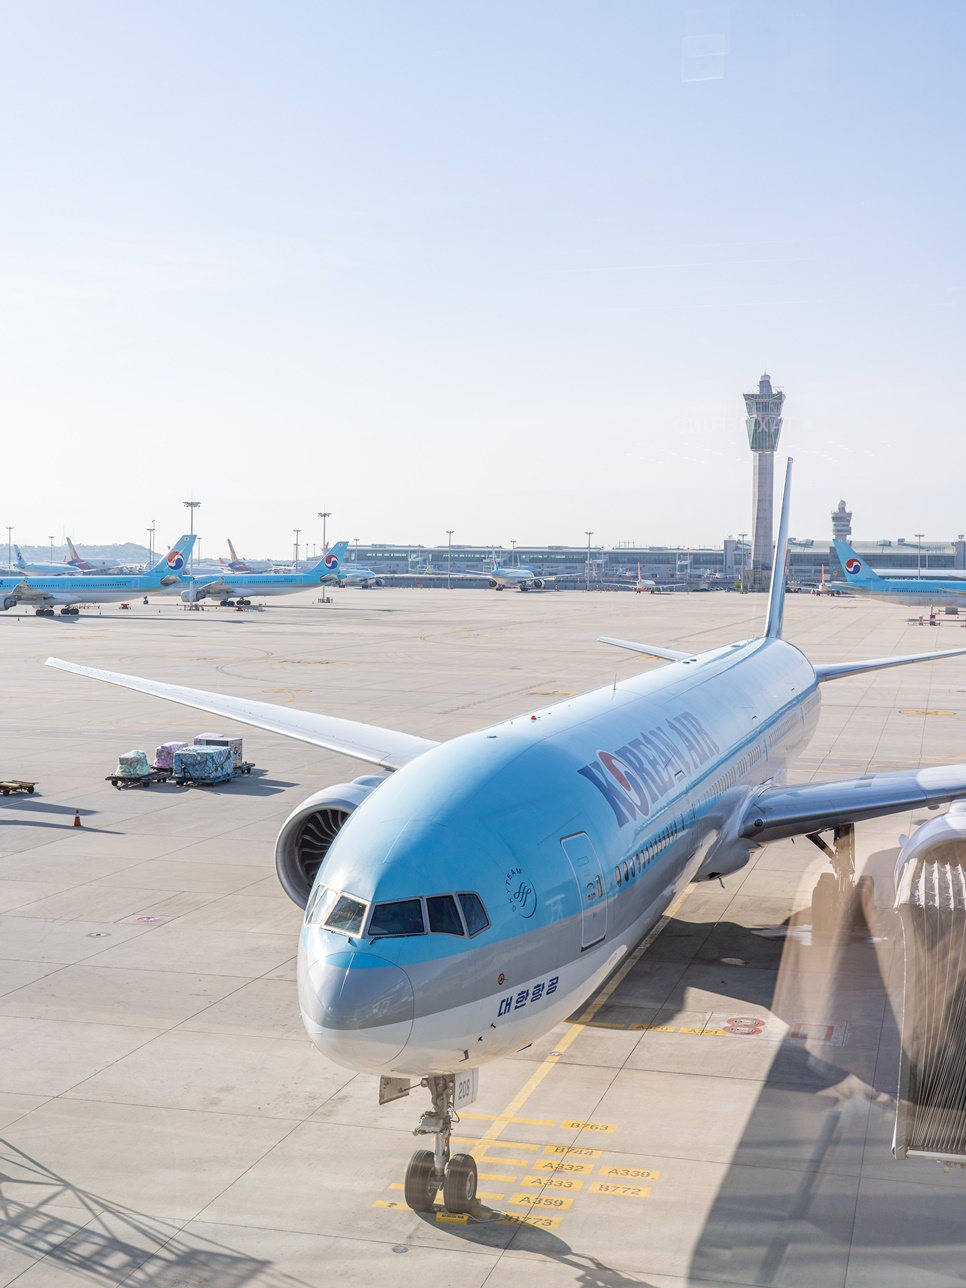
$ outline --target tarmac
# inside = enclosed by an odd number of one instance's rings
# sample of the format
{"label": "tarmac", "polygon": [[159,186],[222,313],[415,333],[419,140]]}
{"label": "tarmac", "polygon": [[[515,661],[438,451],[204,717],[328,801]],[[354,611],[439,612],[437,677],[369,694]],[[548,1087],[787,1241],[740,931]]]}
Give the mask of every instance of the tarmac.
{"label": "tarmac", "polygon": [[[532,1048],[481,1070],[479,1098],[461,1120],[459,1147],[477,1154],[483,1208],[467,1220],[405,1208],[401,1185],[425,1092],[379,1108],[376,1079],[331,1066],[310,1044],[299,1022],[293,961],[301,915],[274,877],[273,842],[283,818],[310,792],[365,771],[342,757],[42,666],[48,656],[387,725],[441,740],[659,664],[594,642],[599,634],[699,649],[757,633],[764,616],[763,596],[481,592],[389,589],[336,591],[325,606],[307,592],[259,610],[186,612],[175,599],[50,619],[1,614],[3,747],[0,777],[37,780],[37,794],[0,799],[0,1285],[34,1288],[123,1284],[138,1288],[312,1288],[318,1285],[457,1285],[461,1288],[750,1285],[942,1288],[965,1280],[966,1172],[891,1157],[901,1020],[902,939],[891,909],[898,837],[931,814],[902,814],[857,828],[857,869],[875,878],[875,909],[832,943],[811,935],[810,894],[827,861],[806,839],[772,845],[725,883],[692,887],[649,943],[633,954],[585,1011]],[[795,782],[965,758],[966,657],[826,684],[819,730],[792,777]],[[893,605],[789,595],[785,635],[817,663],[966,645],[958,619],[918,627]],[[242,733],[254,774],[215,788],[114,789],[106,780],[120,753],[213,729]]]}

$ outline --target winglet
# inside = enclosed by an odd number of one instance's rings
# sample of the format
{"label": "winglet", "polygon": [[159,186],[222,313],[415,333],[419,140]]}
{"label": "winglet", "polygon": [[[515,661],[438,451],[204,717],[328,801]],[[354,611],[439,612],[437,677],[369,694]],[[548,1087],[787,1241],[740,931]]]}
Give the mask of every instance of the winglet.
{"label": "winglet", "polygon": [[787,461],[778,537],[775,552],[764,637],[769,638],[781,638],[786,582],[786,561],[792,469],[793,461],[790,456]]}

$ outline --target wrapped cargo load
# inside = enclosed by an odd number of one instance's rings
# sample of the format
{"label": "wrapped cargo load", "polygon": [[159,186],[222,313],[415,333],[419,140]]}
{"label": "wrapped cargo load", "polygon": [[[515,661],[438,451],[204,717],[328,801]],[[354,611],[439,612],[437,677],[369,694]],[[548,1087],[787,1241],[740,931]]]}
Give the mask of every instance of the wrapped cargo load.
{"label": "wrapped cargo load", "polygon": [[230,749],[225,746],[208,746],[186,745],[174,753],[173,767],[175,775],[189,781],[204,783],[214,783],[227,781],[234,777]]}
{"label": "wrapped cargo load", "polygon": [[119,755],[115,775],[119,777],[134,777],[151,773],[146,752],[142,750],[133,750]]}
{"label": "wrapped cargo load", "polygon": [[232,737],[214,733],[197,734],[193,741],[195,746],[225,746],[230,747],[233,767],[237,770],[243,761],[243,739],[239,737]]}
{"label": "wrapped cargo load", "polygon": [[154,769],[173,769],[175,752],[190,744],[183,741],[173,741],[158,745],[156,749],[154,765]]}

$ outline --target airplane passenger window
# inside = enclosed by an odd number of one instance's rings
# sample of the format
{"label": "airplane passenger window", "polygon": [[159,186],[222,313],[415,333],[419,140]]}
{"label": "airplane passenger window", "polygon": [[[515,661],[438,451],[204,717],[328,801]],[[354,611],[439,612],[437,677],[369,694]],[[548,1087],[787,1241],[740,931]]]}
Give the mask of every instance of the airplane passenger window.
{"label": "airplane passenger window", "polygon": [[328,887],[324,883],[320,883],[310,901],[305,914],[305,925],[321,925],[324,921],[326,916],[337,898],[338,892]]}
{"label": "airplane passenger window", "polygon": [[450,895],[427,897],[426,901],[430,933],[437,933],[463,936],[464,932],[454,897]]}
{"label": "airplane passenger window", "polygon": [[488,927],[490,923],[481,900],[476,893],[462,893],[458,895],[469,935],[472,937]]}
{"label": "airplane passenger window", "polygon": [[341,895],[324,923],[327,928],[337,930],[351,935],[360,933],[362,924],[366,909],[366,905],[348,895]]}
{"label": "airplane passenger window", "polygon": [[371,937],[425,934],[421,904],[419,898],[376,904],[373,909],[367,933]]}

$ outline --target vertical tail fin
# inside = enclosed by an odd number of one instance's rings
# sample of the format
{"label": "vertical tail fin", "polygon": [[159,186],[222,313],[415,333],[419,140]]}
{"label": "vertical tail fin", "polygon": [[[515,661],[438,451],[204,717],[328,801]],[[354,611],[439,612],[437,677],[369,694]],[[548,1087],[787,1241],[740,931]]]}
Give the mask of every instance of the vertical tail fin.
{"label": "vertical tail fin", "polygon": [[238,556],[235,551],[230,538],[228,540],[228,545],[232,562],[239,562]]}
{"label": "vertical tail fin", "polygon": [[840,539],[835,539],[833,544],[846,577],[846,581],[860,586],[884,580],[863,560],[856,553],[848,543]]}
{"label": "vertical tail fin", "polygon": [[789,456],[787,460],[778,536],[775,552],[764,637],[769,638],[781,638],[786,582],[786,564],[792,471],[793,461]]}
{"label": "vertical tail fin", "polygon": [[176,544],[158,560],[156,564],[148,571],[152,574],[179,574],[187,567],[191,551],[197,538],[197,534],[184,534]]}

